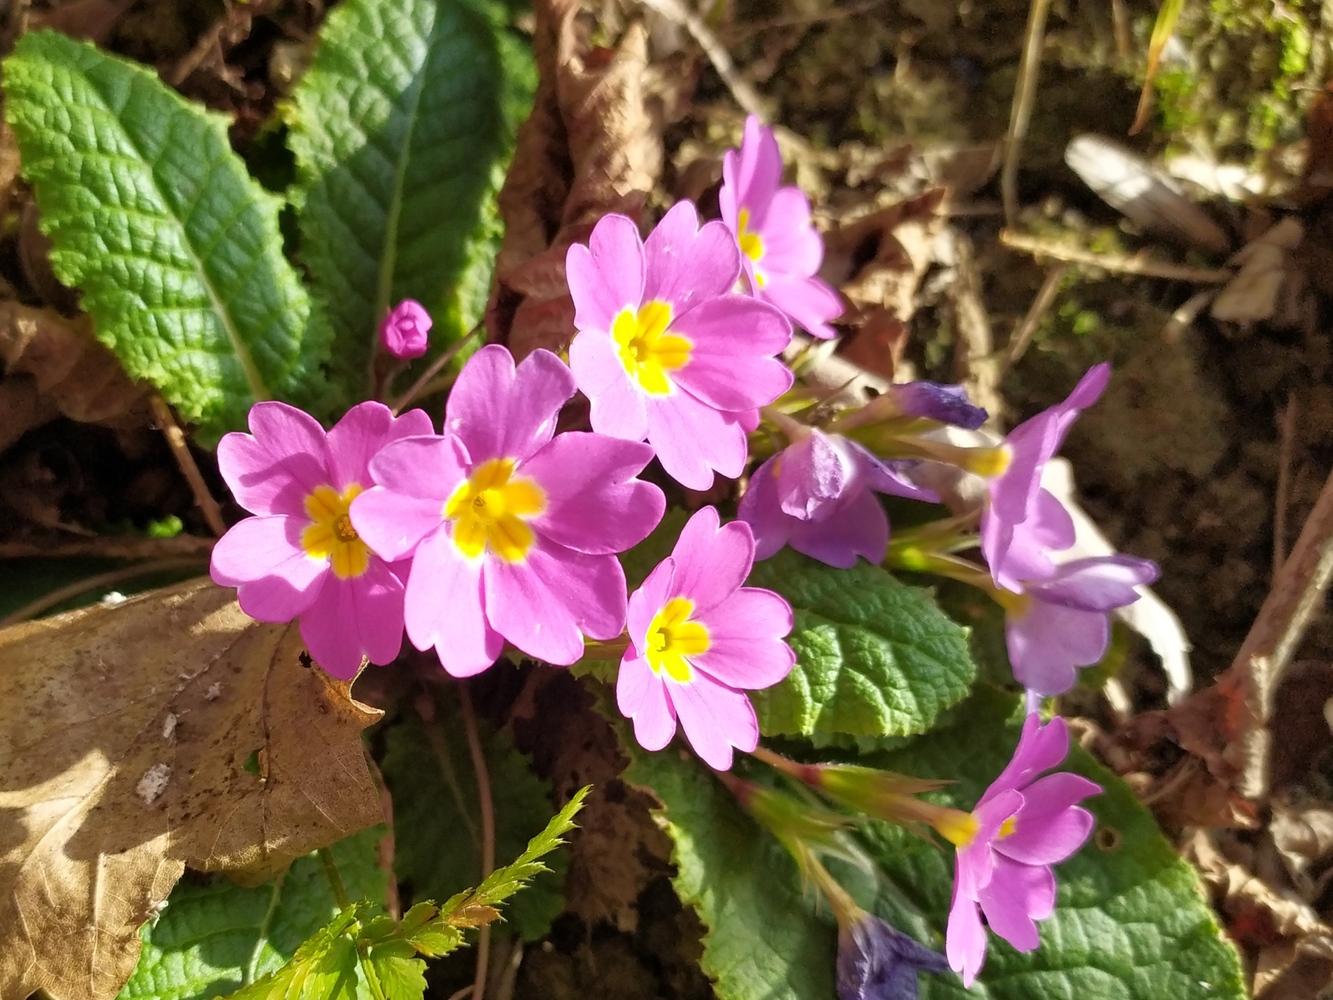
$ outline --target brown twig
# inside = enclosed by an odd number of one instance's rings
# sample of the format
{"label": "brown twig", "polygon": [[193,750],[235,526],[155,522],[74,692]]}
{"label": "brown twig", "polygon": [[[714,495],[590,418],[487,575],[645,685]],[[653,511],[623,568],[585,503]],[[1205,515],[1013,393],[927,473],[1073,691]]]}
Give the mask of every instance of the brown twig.
{"label": "brown twig", "polygon": [[1291,393],[1280,421],[1280,433],[1273,533],[1273,579],[1277,577],[1285,560],[1285,555],[1290,476],[1297,404],[1295,394]]}
{"label": "brown twig", "polygon": [[217,501],[213,498],[190,451],[184,435],[165,401],[154,392],[149,398],[155,421],[166,440],[181,471],[189,485],[210,529],[219,537],[226,533],[227,528]]}
{"label": "brown twig", "polygon": [[0,618],[0,628],[28,620],[67,600],[96,589],[111,587],[125,581],[153,573],[200,566],[199,560],[188,558],[172,558],[141,563],[88,577],[52,591]]}
{"label": "brown twig", "polygon": [[1002,371],[1009,371],[1023,356],[1042,320],[1049,311],[1054,302],[1062,281],[1069,271],[1069,264],[1060,264],[1050,270],[1024,318],[1011,337],[1002,364]]}
{"label": "brown twig", "polygon": [[[495,830],[492,794],[488,770],[466,681],[457,684],[464,730],[477,782],[482,834],[481,853],[481,881],[491,874],[495,864]],[[489,924],[480,926],[477,949],[477,966],[471,1000],[483,1000],[487,975],[490,943]]]}
{"label": "brown twig", "polygon": [[1025,32],[1025,42],[1018,71],[1015,93],[1011,107],[1011,117],[1004,144],[1004,156],[1001,171],[1000,184],[1006,224],[1012,225],[1016,222],[1018,210],[1017,187],[1017,176],[1022,145],[1030,122],[1039,76],[1046,21],[1051,0],[1032,0]]}
{"label": "brown twig", "polygon": [[764,110],[757,92],[738,73],[729,53],[699,16],[678,0],[643,0],[644,5],[671,21],[685,28],[702,50],[740,107],[749,114],[764,118]]}
{"label": "brown twig", "polygon": [[1126,257],[1100,254],[1032,237],[1007,229],[1001,231],[1000,240],[1005,247],[1030,254],[1036,257],[1047,257],[1072,264],[1097,268],[1108,272],[1200,283],[1222,284],[1232,279],[1234,272],[1222,269],[1205,269],[1157,261],[1137,256]]}
{"label": "brown twig", "polygon": [[391,406],[392,412],[396,416],[427,389],[430,387],[432,380],[482,328],[483,324],[480,320],[467,334],[439,355],[408,389]]}
{"label": "brown twig", "polygon": [[20,558],[83,558],[152,559],[193,557],[207,559],[217,539],[188,535],[180,535],[173,538],[148,538],[113,536],[100,536],[82,541],[44,543],[19,541],[0,543],[0,560]]}

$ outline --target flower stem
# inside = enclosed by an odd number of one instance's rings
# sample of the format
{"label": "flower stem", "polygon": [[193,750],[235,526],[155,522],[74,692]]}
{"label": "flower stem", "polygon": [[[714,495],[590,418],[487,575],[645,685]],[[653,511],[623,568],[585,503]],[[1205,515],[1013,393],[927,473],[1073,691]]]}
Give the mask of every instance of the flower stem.
{"label": "flower stem", "polygon": [[[481,858],[482,865],[481,880],[489,876],[495,867],[495,828],[492,793],[487,765],[481,744],[475,715],[466,682],[462,682],[458,687],[463,726],[477,782],[482,831]],[[488,968],[490,927],[484,924],[479,930],[477,964],[471,1000],[483,1000]]]}
{"label": "flower stem", "polygon": [[419,396],[434,378],[482,328],[483,323],[479,321],[465,336],[439,355],[412,385],[391,407],[393,414],[396,416]]}
{"label": "flower stem", "polygon": [[332,888],[333,893],[340,909],[345,910],[351,906],[351,902],[344,884],[339,873],[329,848],[323,847],[317,850],[326,876]]}

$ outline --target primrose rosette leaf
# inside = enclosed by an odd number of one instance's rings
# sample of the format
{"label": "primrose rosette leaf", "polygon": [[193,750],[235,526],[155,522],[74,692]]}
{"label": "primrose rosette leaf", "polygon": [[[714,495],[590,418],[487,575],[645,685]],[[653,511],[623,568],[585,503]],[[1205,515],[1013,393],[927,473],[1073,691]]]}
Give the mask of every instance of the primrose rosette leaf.
{"label": "primrose rosette leaf", "polygon": [[861,561],[851,569],[835,569],[786,549],[774,557],[756,565],[746,585],[771,589],[791,602],[796,622],[788,641],[797,654],[796,666],[783,682],[752,695],[763,734],[769,735],[802,735],[824,740],[837,734],[878,737],[911,735],[929,730],[944,710],[964,699],[977,671],[969,654],[966,631],[946,618],[927,591],[902,584],[881,568]]}
{"label": "primrose rosette leaf", "polygon": [[241,428],[250,404],[274,396],[298,403],[316,398],[323,384],[319,368],[327,338],[293,269],[284,257],[277,218],[279,201],[254,182],[228,143],[226,118],[189,103],[162,83],[152,71],[55,32],[43,31],[24,35],[4,65],[5,114],[17,137],[25,176],[34,188],[44,230],[52,241],[51,263],[59,279],[82,292],[81,305],[94,319],[98,338],[116,353],[132,376],[152,382],[186,420],[199,423],[199,438],[207,444],[227,430]]}

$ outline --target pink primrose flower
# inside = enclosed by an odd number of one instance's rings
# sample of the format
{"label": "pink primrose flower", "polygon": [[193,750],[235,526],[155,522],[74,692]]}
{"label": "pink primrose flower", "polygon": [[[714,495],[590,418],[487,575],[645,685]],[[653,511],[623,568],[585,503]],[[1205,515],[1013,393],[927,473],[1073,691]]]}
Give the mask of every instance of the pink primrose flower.
{"label": "pink primrose flower", "polygon": [[405,621],[408,637],[418,649],[435,648],[445,669],[454,676],[469,676],[488,668],[500,654],[505,639],[531,657],[567,666],[582,656],[584,634],[605,641],[622,633],[626,615],[625,578],[615,554],[638,543],[659,523],[666,503],[660,488],[634,478],[653,456],[649,446],[582,431],[554,435],[557,414],[576,389],[569,369],[547,350],[536,350],[517,367],[506,348],[493,344],[478,351],[461,372],[447,400],[444,435],[406,438],[381,451],[371,463],[377,485],[355,499],[351,522],[374,549],[392,560],[413,557],[406,588]]}
{"label": "pink primrose flower", "polygon": [[673,738],[678,717],[690,744],[703,760],[716,770],[730,769],[734,747],[748,752],[756,747],[759,733],[755,712],[744,691],[768,687],[784,678],[795,663],[795,654],[783,639],[793,627],[792,609],[782,597],[768,590],[741,586],[753,565],[754,545],[749,526],[737,520],[721,526],[715,509],[707,506],[696,512],[685,526],[670,557],[661,562],[628,600],[628,625],[632,648],[623,657],[617,681],[617,703],[621,713],[633,721],[636,739],[647,750],[661,750]]}
{"label": "pink primrose flower", "polygon": [[1022,423],[1007,436],[1005,446],[1011,456],[1005,471],[988,482],[988,501],[982,513],[981,530],[982,549],[997,585],[1018,593],[1023,581],[1049,576],[1054,567],[1047,553],[1070,547],[1074,541],[1073,521],[1055,496],[1040,487],[1042,470],[1059,449],[1067,433],[1081,411],[1096,402],[1109,382],[1110,366],[1104,362],[1088,370],[1067,399]]}
{"label": "pink primrose flower", "polygon": [[1023,583],[1023,594],[1006,612],[1006,643],[1015,678],[1036,695],[1053,696],[1069,690],[1076,682],[1077,668],[1100,663],[1110,642],[1109,612],[1138,600],[1137,586],[1151,584],[1160,573],[1155,562],[1120,554],[1079,559],[1059,565],[1047,578]]}
{"label": "pink primrose flower", "polygon": [[739,505],[738,517],[754,530],[756,559],[768,559],[786,545],[829,565],[845,568],[854,566],[859,555],[876,564],[884,559],[889,537],[888,518],[875,493],[879,493],[937,502],[936,494],[908,483],[893,464],[881,460],[855,442],[840,435],[813,430],[764,463],[755,472]]}
{"label": "pink primrose flower", "polygon": [[573,244],[567,254],[567,271],[578,333],[570,348],[570,363],[579,388],[590,399],[592,430],[631,441],[648,440],[669,475],[689,488],[707,489],[715,471],[732,478],[740,476],[747,458],[747,432],[757,424],[757,408],[775,401],[792,384],[792,372],[776,357],[791,339],[790,325],[776,308],[730,292],[740,271],[739,255],[733,239],[719,222],[699,226],[694,205],[682,201],[670,210],[644,243],[630,218],[612,214],[598,221],[587,246]]}
{"label": "pink primrose flower", "polygon": [[312,657],[330,674],[344,679],[354,676],[364,657],[377,664],[390,663],[401,649],[405,590],[396,572],[366,545],[348,519],[350,502],[373,484],[368,462],[384,446],[403,437],[432,433],[430,418],[418,409],[396,418],[379,402],[364,402],[352,408],[327,434],[314,418],[282,402],[259,402],[252,407],[248,420],[251,433],[225,434],[218,447],[219,468],[239,504],[256,515],[236,523],[213,548],[211,578],[221,586],[237,587],[240,607],[256,620],[281,623],[300,617],[300,631]]}
{"label": "pink primrose flower", "polygon": [[984,962],[988,939],[980,917],[984,913],[988,927],[1022,953],[1037,949],[1040,942],[1036,922],[1048,918],[1054,911],[1057,887],[1051,866],[1069,858],[1083,845],[1096,823],[1091,813],[1076,804],[1101,790],[1100,785],[1067,771],[1039,776],[1064,761],[1070,741],[1065,723],[1059,716],[1044,726],[1035,712],[1027,716],[1013,759],[989,787],[962,829],[947,835],[957,844],[954,893],[946,931],[946,953],[951,967],[961,974],[965,986],[971,986]]}
{"label": "pink primrose flower", "polygon": [[431,317],[421,304],[411,299],[404,299],[385,317],[380,326],[380,338],[382,346],[393,357],[408,360],[422,356],[427,349],[429,332],[433,324]]}
{"label": "pink primrose flower", "polygon": [[726,153],[723,164],[723,183],[719,194],[722,217],[741,250],[747,282],[755,296],[775,306],[812,335],[826,340],[837,334],[828,324],[845,310],[839,294],[816,276],[823,258],[823,240],[812,224],[809,200],[797,186],[781,186],[782,161],[773,132],[752,115],[747,118],[741,147]]}

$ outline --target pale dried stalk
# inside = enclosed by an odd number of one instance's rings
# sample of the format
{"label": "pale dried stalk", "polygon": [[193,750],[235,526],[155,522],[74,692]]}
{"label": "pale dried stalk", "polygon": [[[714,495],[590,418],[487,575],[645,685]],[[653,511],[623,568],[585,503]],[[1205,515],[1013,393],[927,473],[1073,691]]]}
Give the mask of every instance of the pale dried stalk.
{"label": "pale dried stalk", "polygon": [[1156,261],[1139,257],[1104,255],[1035,238],[1007,229],[1000,233],[1001,243],[1008,248],[1077,265],[1093,267],[1110,272],[1199,283],[1220,284],[1230,281],[1235,272],[1222,269],[1205,269]]}
{"label": "pale dried stalk", "polygon": [[1002,365],[1002,372],[1006,372],[1021,359],[1027,348],[1041,321],[1051,308],[1058,293],[1060,284],[1069,270],[1069,264],[1060,264],[1049,271],[1040,289],[1023,320],[1011,337]]}
{"label": "pale dried stalk", "polygon": [[684,27],[700,47],[741,108],[748,113],[761,118],[765,117],[761,101],[756,91],[740,76],[726,49],[702,20],[680,0],[643,0],[644,4],[664,17]]}
{"label": "pale dried stalk", "polygon": [[150,559],[190,557],[206,559],[216,543],[216,539],[187,535],[180,535],[173,538],[149,538],[102,536],[86,540],[45,544],[38,542],[0,542],[0,560],[20,558],[83,558]]}
{"label": "pale dried stalk", "polygon": [[1026,27],[1026,37],[1019,68],[1015,94],[1011,108],[1011,118],[1004,144],[1004,154],[1000,182],[1006,224],[1013,225],[1017,218],[1018,207],[1017,192],[1017,178],[1021,148],[1030,122],[1039,76],[1046,20],[1051,0],[1032,0]]}
{"label": "pale dried stalk", "polygon": [[156,424],[164,436],[182,473],[186,479],[210,529],[219,537],[226,533],[227,528],[217,501],[213,498],[187,445],[184,435],[165,401],[158,394],[151,394],[149,399]]}

